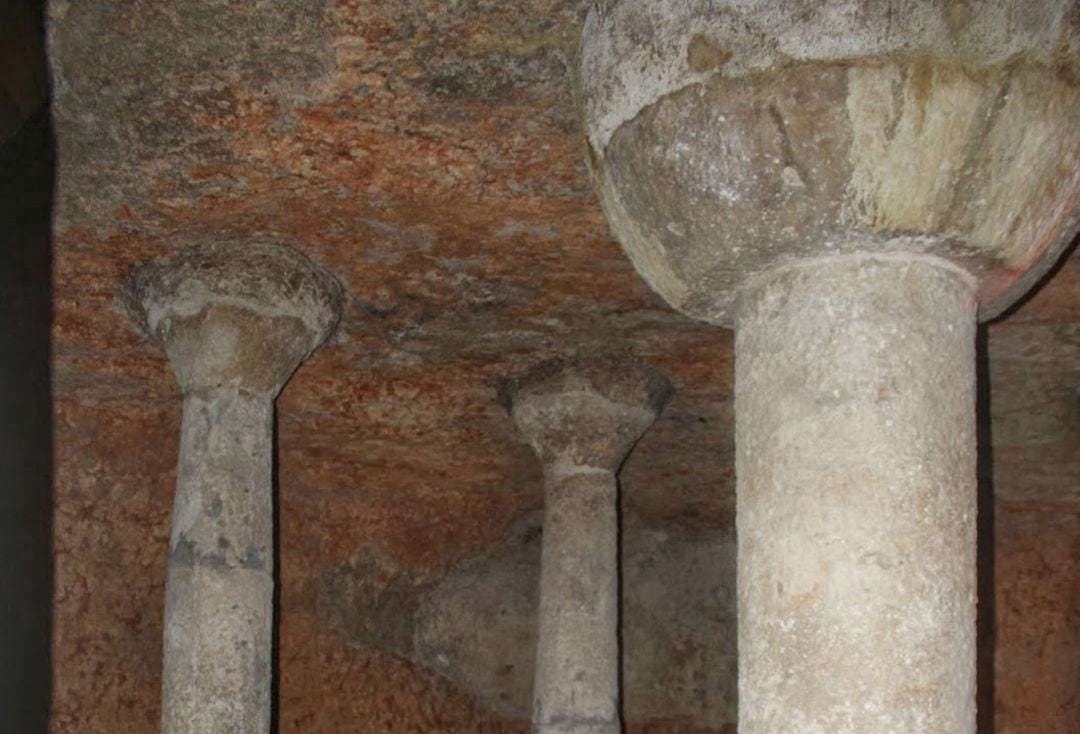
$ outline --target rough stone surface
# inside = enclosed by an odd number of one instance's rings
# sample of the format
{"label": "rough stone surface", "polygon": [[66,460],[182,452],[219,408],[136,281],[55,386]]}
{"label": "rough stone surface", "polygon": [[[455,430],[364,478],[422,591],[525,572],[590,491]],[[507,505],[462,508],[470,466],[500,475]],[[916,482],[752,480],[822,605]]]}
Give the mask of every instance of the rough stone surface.
{"label": "rough stone surface", "polygon": [[945,262],[908,256],[903,258],[837,257],[776,272],[747,289],[739,310],[736,343],[736,442],[739,644],[739,730],[747,734],[779,732],[908,732],[912,734],[972,734],[975,730],[976,479],[975,406],[975,299],[971,277]]}
{"label": "rough stone surface", "polygon": [[779,3],[696,0],[668,1],[633,0],[599,0],[586,19],[583,36],[582,67],[587,127],[595,149],[603,151],[616,129],[658,99],[717,74],[732,77],[744,76],[796,62],[846,60],[863,57],[882,57],[900,53],[962,58],[985,64],[999,63],[1022,54],[1076,66],[1077,38],[1074,0],[984,0],[976,4],[964,1],[908,0],[885,2],[878,0],[801,0]]}
{"label": "rough stone surface", "polygon": [[260,243],[229,244],[217,243],[184,250],[169,258],[139,267],[127,280],[119,296],[120,303],[142,333],[163,343],[182,390],[209,389],[231,384],[275,396],[299,364],[332,333],[341,315],[341,287],[330,275],[292,248]]}
{"label": "rough stone surface", "polygon": [[[334,624],[318,589],[342,568],[373,568],[372,589],[402,577],[434,582],[469,560],[501,554],[515,519],[543,504],[540,465],[496,400],[497,382],[548,357],[605,347],[641,354],[671,378],[677,392],[620,471],[626,543],[637,531],[667,535],[666,547],[731,525],[734,505],[731,333],[681,317],[648,290],[611,236],[590,184],[568,77],[586,3],[573,1],[255,3],[136,1],[49,4],[55,116],[60,178],[52,243],[53,297],[52,354],[54,465],[52,542],[55,555],[52,732],[150,734],[159,731],[163,592],[181,410],[180,395],[160,347],[137,337],[114,307],[115,293],[133,267],[205,241],[292,243],[339,278],[347,289],[339,335],[305,362],[277,400],[280,588],[278,722],[282,734],[349,731],[364,734],[528,732],[528,707],[498,714],[465,683],[396,656]],[[1068,545],[1050,519],[1075,513],[1080,462],[1075,388],[1080,382],[1080,261],[1074,255],[1034,298],[988,330],[999,529],[1015,527],[1000,503],[1011,499],[1046,512],[1016,532],[1001,530],[995,556],[999,598],[1015,600],[1015,622],[998,630],[999,726],[1048,734],[1071,734],[1079,699],[1054,659],[1032,654],[1031,640],[1060,640],[1060,661],[1079,660],[1068,616],[1038,611],[1069,607]],[[735,691],[730,660],[712,665],[712,652],[696,628],[662,646],[663,669],[627,663],[625,709],[630,734],[732,734],[700,691]],[[651,559],[662,565],[632,608],[654,613],[659,628],[682,629],[679,615],[681,550],[665,560],[643,540],[641,555],[624,546],[624,574]],[[1035,697],[1020,679],[1022,670],[1060,686],[1061,695]],[[709,582],[717,598],[734,607],[732,588]],[[687,576],[709,572],[702,550]],[[19,201],[28,188],[20,181],[5,202]],[[626,642],[628,656],[643,654],[641,643]]]}
{"label": "rough stone surface", "polygon": [[[437,578],[422,574],[393,572],[386,562],[364,555],[327,574],[326,594],[320,593],[320,617],[356,648],[373,647],[434,672],[475,698],[484,708],[506,719],[528,720],[531,711],[536,641],[542,529],[541,512],[523,515],[490,552],[463,559]],[[677,533],[644,525],[635,515],[624,515],[620,527],[622,673],[625,717],[632,722],[655,721],[678,731],[694,722],[712,732],[735,725],[735,549],[732,528],[681,528]]]}
{"label": "rough stone surface", "polygon": [[1080,657],[1075,653],[1080,645],[1080,517],[1076,512],[1062,512],[1057,508],[1005,505],[996,515],[997,542],[1002,551],[997,569],[995,638],[997,710],[994,732],[1010,734],[1039,731],[1066,732],[1075,727],[1080,710],[1076,682],[1080,676]]}
{"label": "rough stone surface", "polygon": [[507,410],[534,450],[543,467],[545,486],[536,662],[533,686],[533,731],[542,734],[616,734],[622,730],[619,682],[619,548],[617,468],[670,396],[670,382],[653,368],[628,356],[545,362],[505,387]]}
{"label": "rough stone surface", "polygon": [[544,540],[542,544],[536,663],[533,690],[532,724],[536,734],[618,734],[622,729],[619,685],[618,558],[617,482],[612,470],[587,468],[567,471],[545,466]]}
{"label": "rough stone surface", "polygon": [[533,448],[550,478],[582,468],[602,469],[612,473],[619,467],[632,447],[651,424],[671,393],[671,385],[663,375],[643,362],[628,355],[605,355],[574,360],[558,359],[542,363],[523,375],[501,385],[500,395],[508,411]]}
{"label": "rough stone surface", "polygon": [[185,397],[165,593],[161,732],[168,734],[207,732],[237,732],[260,734],[270,731],[271,713],[274,569],[273,472],[273,396],[247,393],[232,386]]}
{"label": "rough stone surface", "polygon": [[284,247],[257,243],[242,248],[215,243],[183,251],[169,258],[139,267],[126,281],[118,300],[142,332],[162,342],[185,397],[165,594],[162,731],[168,734],[215,731],[260,734],[271,731],[274,570],[273,472],[274,398],[302,360],[326,339],[339,320],[341,289],[335,280],[298,252]]}
{"label": "rough stone surface", "polygon": [[1013,303],[1054,263],[1080,226],[1080,169],[1079,6],[1070,1],[1042,3],[1000,1],[958,6],[956,19],[941,1],[911,0],[906,2],[770,3],[649,2],[625,0],[594,10],[582,38],[583,100],[598,186],[613,228],[642,276],[674,307],[696,318],[730,325],[733,304],[744,279],[799,258],[846,252],[926,252],[948,258],[977,276],[983,318],[993,317]]}

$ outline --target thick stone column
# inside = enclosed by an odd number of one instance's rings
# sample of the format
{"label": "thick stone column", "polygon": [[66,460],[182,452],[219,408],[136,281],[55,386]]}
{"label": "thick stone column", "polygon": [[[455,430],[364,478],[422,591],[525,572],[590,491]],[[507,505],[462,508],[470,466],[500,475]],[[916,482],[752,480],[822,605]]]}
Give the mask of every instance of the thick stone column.
{"label": "thick stone column", "polygon": [[572,363],[561,361],[545,363],[504,387],[510,414],[542,462],[545,482],[545,509],[541,566],[539,628],[533,701],[533,731],[542,734],[616,734],[621,731],[619,715],[618,582],[618,520],[616,472],[635,443],[655,419],[671,391],[666,379],[642,362],[614,358]]}
{"label": "thick stone column", "polygon": [[973,734],[975,727],[975,555],[974,334],[977,318],[999,315],[1045,271],[1076,234],[1080,210],[1080,47],[1075,0],[946,3],[936,0],[749,3],[726,0],[605,0],[592,7],[582,36],[581,83],[591,162],[608,219],[639,272],[669,303],[690,316],[736,329],[736,408],[740,734],[814,733],[861,734]]}
{"label": "thick stone column", "polygon": [[274,398],[300,363],[331,333],[339,318],[341,290],[335,279],[297,252],[280,246],[242,243],[193,248],[139,268],[126,283],[121,301],[144,333],[162,342],[184,394],[177,481],[166,584],[162,725],[165,734],[247,733],[264,734],[270,730],[273,620],[273,490],[272,485]]}
{"label": "thick stone column", "polygon": [[809,262],[774,271],[746,288],[736,316],[736,456],[741,730],[752,732],[968,732],[974,730],[976,448],[974,431],[975,307],[973,277],[944,261],[920,256],[847,256]]}

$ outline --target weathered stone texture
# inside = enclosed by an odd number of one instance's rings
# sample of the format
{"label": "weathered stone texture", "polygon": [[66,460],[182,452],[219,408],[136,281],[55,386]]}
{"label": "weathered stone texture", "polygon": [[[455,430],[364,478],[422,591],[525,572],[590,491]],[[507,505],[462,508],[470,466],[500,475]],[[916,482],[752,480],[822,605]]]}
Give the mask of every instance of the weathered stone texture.
{"label": "weathered stone texture", "polygon": [[1014,507],[1007,503],[998,508],[995,519],[997,548],[995,661],[997,674],[994,685],[996,695],[995,730],[998,734],[1024,734],[1028,732],[1071,732],[1080,720],[1080,536],[1080,513],[1075,506],[1067,510]]}
{"label": "weathered stone texture", "polygon": [[672,392],[667,378],[633,355],[607,355],[575,360],[559,359],[542,363],[504,387],[506,409],[537,455],[544,474],[544,510],[532,716],[533,730],[539,734],[616,734],[622,731],[620,632],[619,496],[616,475],[628,452],[653,422]]}
{"label": "weathered stone texture", "polygon": [[[614,230],[641,274],[672,306],[698,319],[731,325],[736,297],[746,278],[802,258],[849,252],[923,252],[945,257],[978,277],[981,317],[994,317],[1022,295],[1056,260],[1080,229],[1080,88],[1080,24],[1071,0],[1034,3],[999,0],[967,5],[954,28],[939,1],[763,3],[666,2],[619,0],[596,4],[583,31],[581,75],[583,112],[599,194]],[[704,47],[712,49],[712,64],[701,62]]]}
{"label": "weathered stone texture", "polygon": [[[51,732],[158,731],[160,718],[161,648],[166,553],[175,474],[180,406],[176,399],[100,400],[86,394],[76,397],[57,395],[54,411],[56,501],[54,505],[55,613],[53,632],[53,692]],[[152,452],[134,449],[151,445]]]}
{"label": "weathered stone texture", "polygon": [[[163,590],[181,400],[160,348],[135,336],[113,299],[135,265],[206,240],[267,240],[292,244],[340,278],[346,291],[340,335],[306,361],[278,400],[277,459],[280,558],[279,724],[281,732],[527,732],[526,713],[501,717],[463,685],[383,651],[326,616],[319,585],[339,570],[372,557],[382,583],[399,577],[433,583],[478,559],[500,554],[516,520],[542,506],[542,479],[535,458],[497,402],[497,383],[548,357],[603,348],[639,353],[671,378],[677,393],[621,471],[624,520],[667,538],[624,570],[656,580],[676,573],[686,555],[670,548],[729,529],[733,510],[732,336],[672,313],[643,283],[611,237],[586,173],[568,74],[584,2],[433,2],[238,3],[137,1],[49,4],[60,183],[53,245],[54,543],[56,562],[52,732],[87,734],[158,731]],[[994,451],[998,495],[1074,510],[1077,465],[1075,324],[1080,320],[1080,264],[1075,255],[1045,289],[990,333],[997,431],[1015,436]],[[666,703],[715,684],[732,709],[722,678],[686,681],[678,673],[703,669],[716,648],[701,647],[700,630],[681,627],[662,652],[695,658],[646,683],[628,669],[627,715],[631,734],[731,732],[713,700],[663,714]],[[1034,699],[1003,668],[1028,637],[1061,640],[1062,661],[1080,660],[1064,617],[1038,613],[1066,600],[1031,598],[1032,624],[1001,627],[999,699],[1045,734],[1069,734],[1069,693]],[[1000,544],[998,568],[1035,559],[1036,538]],[[1037,551],[1064,574],[1071,546],[1053,539]],[[658,628],[677,611],[629,598],[628,616],[646,607]],[[1007,599],[1015,583],[1003,575],[999,592]],[[635,626],[631,631],[658,643],[662,638]],[[706,570],[701,549],[689,568]]]}
{"label": "weathered stone texture", "polygon": [[740,303],[736,339],[736,472],[738,553],[739,729],[748,734],[793,730],[809,732],[910,732],[914,734],[971,734],[975,728],[976,478],[975,395],[975,283],[971,277],[943,260],[910,255],[891,258],[869,255],[822,259],[775,271],[747,288]]}
{"label": "weathered stone texture", "polygon": [[1080,310],[1080,258],[1074,253],[1044,287],[1004,321],[988,328],[991,474],[996,500],[993,518],[995,537],[993,600],[994,719],[996,734],[1025,734],[1029,732],[1070,733],[1080,719],[1080,491],[1080,335],[1076,328]]}
{"label": "weathered stone texture", "polygon": [[[625,718],[632,723],[681,719],[713,730],[735,725],[735,689],[734,544],[731,528],[695,529],[682,527],[650,528],[632,515],[624,515],[621,530],[621,609],[622,669]],[[455,565],[440,579],[412,586],[410,597],[417,598],[414,643],[404,656],[443,676],[470,693],[487,708],[507,718],[527,718],[531,710],[542,527],[538,513],[520,519],[495,550]],[[345,596],[337,602],[349,611],[345,619],[359,621],[376,616],[380,607],[360,598]]]}

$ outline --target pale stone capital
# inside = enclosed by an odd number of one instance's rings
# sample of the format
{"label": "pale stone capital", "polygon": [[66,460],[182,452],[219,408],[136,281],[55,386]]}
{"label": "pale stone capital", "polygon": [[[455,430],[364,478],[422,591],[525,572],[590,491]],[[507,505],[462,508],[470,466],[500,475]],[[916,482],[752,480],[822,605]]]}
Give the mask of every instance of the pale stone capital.
{"label": "pale stone capital", "polygon": [[572,473],[573,467],[615,471],[636,442],[653,421],[671,394],[671,385],[664,376],[641,360],[623,355],[573,360],[558,359],[542,363],[520,376],[505,383],[500,392],[509,413],[548,471],[565,474]]}
{"label": "pale stone capital", "polygon": [[293,249],[276,244],[223,242],[181,250],[172,256],[140,266],[125,283],[118,300],[144,335],[162,342],[184,393],[232,385],[247,390],[277,394],[297,366],[334,331],[340,317],[342,288],[330,274]]}

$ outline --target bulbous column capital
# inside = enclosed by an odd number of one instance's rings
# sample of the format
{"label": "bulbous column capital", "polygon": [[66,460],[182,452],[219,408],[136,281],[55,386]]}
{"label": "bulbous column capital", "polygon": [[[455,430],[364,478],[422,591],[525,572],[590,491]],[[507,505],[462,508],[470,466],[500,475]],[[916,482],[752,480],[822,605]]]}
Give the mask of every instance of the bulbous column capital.
{"label": "bulbous column capital", "polygon": [[340,316],[342,288],[333,277],[302,254],[285,246],[265,243],[222,243],[185,249],[170,257],[143,265],[130,276],[120,293],[120,302],[144,335],[162,342],[184,393],[232,385],[254,392],[276,394],[299,364],[334,331]]}
{"label": "bulbous column capital", "polygon": [[670,383],[663,375],[640,360],[623,355],[574,360],[558,359],[540,364],[526,373],[503,384],[499,392],[503,403],[547,470],[554,468],[592,467],[615,471],[639,438],[652,423],[671,393]]}
{"label": "bulbous column capital", "polygon": [[603,205],[613,228],[642,277],[674,307],[695,318],[731,326],[733,307],[745,279],[804,258],[844,254],[918,253],[947,259],[975,276],[981,318],[997,316],[1041,276],[1076,234],[1080,213],[1080,5],[1074,0],[986,0],[982,2],[839,0],[764,3],[733,0],[601,0],[590,11],[582,36],[580,83],[591,161]]}

